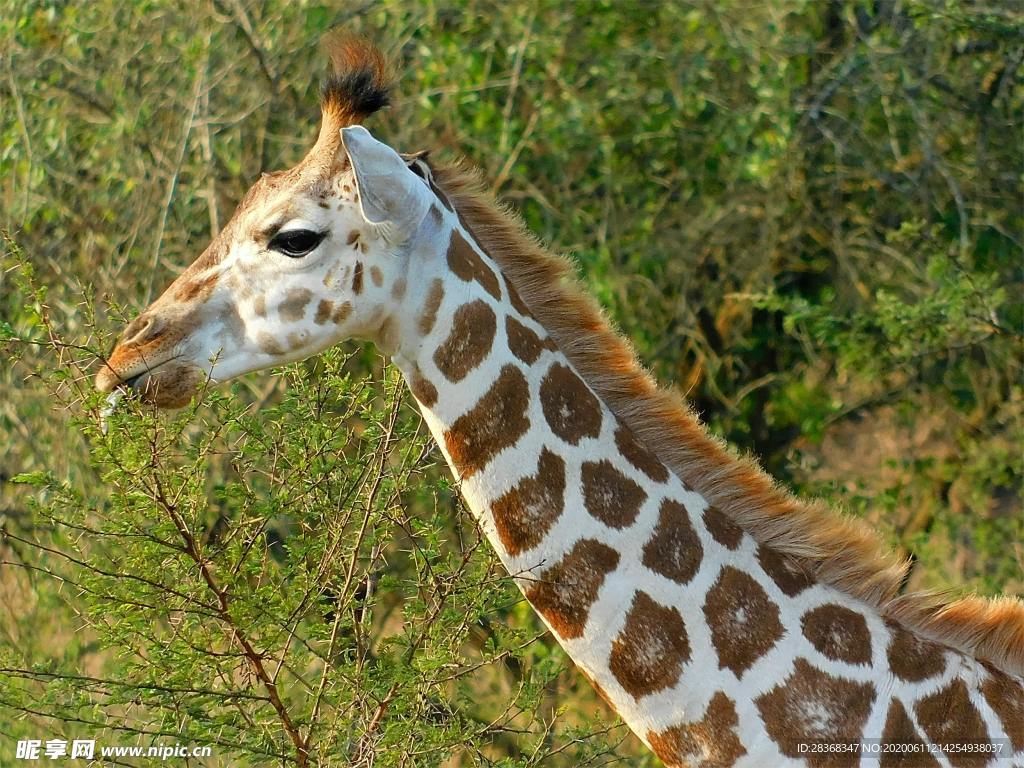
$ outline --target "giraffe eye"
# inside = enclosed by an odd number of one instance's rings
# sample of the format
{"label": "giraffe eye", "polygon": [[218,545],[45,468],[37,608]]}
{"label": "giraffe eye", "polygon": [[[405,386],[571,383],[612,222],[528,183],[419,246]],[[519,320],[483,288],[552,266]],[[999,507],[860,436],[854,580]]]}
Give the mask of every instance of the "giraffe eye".
{"label": "giraffe eye", "polygon": [[323,241],[327,233],[303,229],[296,229],[278,233],[269,241],[268,248],[292,258],[300,258],[310,253]]}

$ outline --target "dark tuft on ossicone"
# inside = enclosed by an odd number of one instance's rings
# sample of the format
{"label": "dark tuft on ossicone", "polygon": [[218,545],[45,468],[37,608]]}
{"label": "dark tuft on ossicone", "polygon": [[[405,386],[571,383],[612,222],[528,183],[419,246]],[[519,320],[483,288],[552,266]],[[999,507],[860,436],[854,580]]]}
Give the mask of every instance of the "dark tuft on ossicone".
{"label": "dark tuft on ossicone", "polygon": [[362,119],[389,105],[389,94],[387,86],[379,84],[371,71],[365,69],[357,71],[334,75],[328,78],[321,86],[321,107],[323,111],[336,111],[358,119]]}
{"label": "dark tuft on ossicone", "polygon": [[323,46],[332,61],[333,74],[321,85],[321,109],[327,115],[338,118],[345,123],[356,123],[389,105],[387,66],[384,57],[373,44],[362,38],[338,31],[328,33],[323,40]]}

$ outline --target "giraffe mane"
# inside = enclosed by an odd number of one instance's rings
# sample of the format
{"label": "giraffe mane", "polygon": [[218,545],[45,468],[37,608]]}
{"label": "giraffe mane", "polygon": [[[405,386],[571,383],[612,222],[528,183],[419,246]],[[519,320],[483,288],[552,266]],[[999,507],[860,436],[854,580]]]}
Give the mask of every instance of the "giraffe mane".
{"label": "giraffe mane", "polygon": [[816,579],[876,608],[879,614],[924,636],[956,648],[1010,672],[1024,675],[1024,602],[1014,597],[986,598],[971,596],[951,601],[946,593],[899,594],[910,564],[886,547],[878,534],[867,525],[818,500],[803,501],[779,485],[753,459],[739,455],[722,440],[709,433],[680,393],[661,388],[639,361],[631,344],[613,329],[598,303],[585,291],[568,258],[548,252],[513,211],[487,191],[480,172],[464,162],[434,169],[434,178],[480,246],[496,261],[540,323],[547,329],[565,355],[616,416],[629,426],[643,443],[691,487],[752,535],[756,541],[794,558]]}

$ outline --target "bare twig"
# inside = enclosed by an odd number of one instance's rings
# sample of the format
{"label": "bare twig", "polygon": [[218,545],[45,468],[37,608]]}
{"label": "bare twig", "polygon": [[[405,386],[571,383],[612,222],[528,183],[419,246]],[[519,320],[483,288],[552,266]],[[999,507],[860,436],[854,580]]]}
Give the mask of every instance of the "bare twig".
{"label": "bare twig", "polygon": [[164,200],[154,244],[153,256],[148,271],[147,287],[143,299],[144,304],[150,303],[165,230],[178,179],[184,159],[197,111],[201,100],[206,73],[206,68],[205,64],[198,69],[193,88],[193,96],[189,113],[184,125],[183,134],[179,144],[178,151],[172,174],[168,182]]}

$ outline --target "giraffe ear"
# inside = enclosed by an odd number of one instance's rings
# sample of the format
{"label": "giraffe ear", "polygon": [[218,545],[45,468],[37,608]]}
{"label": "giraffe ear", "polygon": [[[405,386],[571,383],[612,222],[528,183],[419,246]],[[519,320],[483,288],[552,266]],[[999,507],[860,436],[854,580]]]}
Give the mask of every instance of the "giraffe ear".
{"label": "giraffe ear", "polygon": [[430,204],[429,195],[426,188],[392,148],[377,140],[363,126],[351,126],[341,129],[342,142],[354,171],[362,214],[368,222],[380,227],[389,240],[407,238],[426,215]]}

